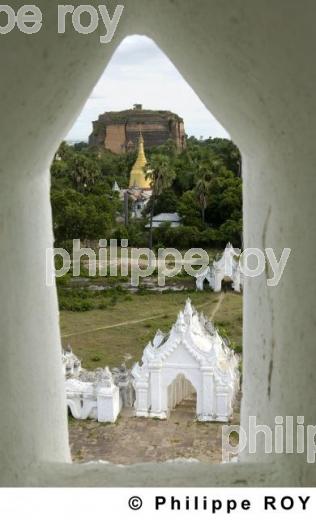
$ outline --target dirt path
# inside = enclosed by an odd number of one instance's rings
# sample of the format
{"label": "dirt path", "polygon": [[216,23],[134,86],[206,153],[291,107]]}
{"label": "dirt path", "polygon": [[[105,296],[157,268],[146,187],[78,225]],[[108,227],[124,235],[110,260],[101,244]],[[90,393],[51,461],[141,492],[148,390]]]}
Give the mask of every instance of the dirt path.
{"label": "dirt path", "polygon": [[219,299],[210,316],[210,320],[213,321],[222,304],[225,297],[225,293],[221,291]]}
{"label": "dirt path", "polygon": [[[165,312],[164,314],[158,314],[148,317],[140,319],[120,322],[113,324],[91,329],[85,329],[87,330],[62,335],[61,338],[69,338],[71,337],[109,329],[125,326],[136,324],[152,320],[159,318],[163,318],[165,316]],[[224,293],[221,293],[218,301],[212,312],[210,319],[213,320],[219,309],[221,305],[224,298]],[[196,306],[197,310],[210,304],[207,302]]]}
{"label": "dirt path", "polygon": [[85,334],[102,330],[105,330],[123,326],[135,324],[164,317],[166,315],[164,314],[158,314],[156,315],[152,315],[152,316],[140,319],[134,320],[125,321],[113,324],[100,327],[91,329],[87,329],[83,331],[68,334],[60,336],[63,338],[68,338],[74,336]]}

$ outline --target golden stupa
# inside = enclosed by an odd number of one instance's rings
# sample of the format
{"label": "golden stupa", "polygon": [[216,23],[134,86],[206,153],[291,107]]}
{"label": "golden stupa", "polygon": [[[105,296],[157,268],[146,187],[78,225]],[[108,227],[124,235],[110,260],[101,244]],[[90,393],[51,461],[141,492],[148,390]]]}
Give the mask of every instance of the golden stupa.
{"label": "golden stupa", "polygon": [[150,180],[145,178],[147,161],[144,150],[144,141],[141,133],[140,132],[138,147],[138,155],[135,164],[134,164],[130,174],[129,188],[151,189]]}

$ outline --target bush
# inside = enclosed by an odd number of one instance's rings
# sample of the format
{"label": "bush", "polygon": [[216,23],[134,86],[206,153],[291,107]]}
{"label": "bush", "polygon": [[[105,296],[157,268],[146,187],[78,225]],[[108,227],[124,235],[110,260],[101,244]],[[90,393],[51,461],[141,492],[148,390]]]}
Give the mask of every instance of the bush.
{"label": "bush", "polygon": [[95,355],[91,357],[91,359],[90,357],[91,361],[95,362],[99,362],[101,361],[101,357],[99,355]]}
{"label": "bush", "polygon": [[[210,246],[213,245],[209,239],[209,235],[202,235],[206,232],[201,232],[197,227],[193,226],[181,226],[173,228],[169,225],[164,225],[154,231],[154,239],[156,244],[157,242],[165,247],[175,247],[179,249],[185,250],[189,249],[193,247],[201,247],[203,243]],[[206,244],[206,236],[208,239],[210,243]]]}
{"label": "bush", "polygon": [[110,305],[114,306],[119,300],[119,298],[124,299],[126,298],[126,291],[120,287],[102,291],[91,291],[87,289],[77,289],[75,288],[69,289],[62,286],[58,288],[59,310],[66,310],[76,312],[82,312],[97,309],[107,309]]}
{"label": "bush", "polygon": [[242,346],[234,342],[231,342],[230,347],[231,345],[231,347],[235,352],[239,354],[242,353]]}
{"label": "bush", "polygon": [[91,301],[74,297],[70,298],[64,298],[62,295],[59,299],[59,306],[60,310],[64,310],[78,312],[83,312],[91,310],[94,308],[94,304]]}
{"label": "bush", "polygon": [[110,302],[111,306],[115,306],[117,304],[118,300],[118,296],[115,294],[114,294],[111,299]]}

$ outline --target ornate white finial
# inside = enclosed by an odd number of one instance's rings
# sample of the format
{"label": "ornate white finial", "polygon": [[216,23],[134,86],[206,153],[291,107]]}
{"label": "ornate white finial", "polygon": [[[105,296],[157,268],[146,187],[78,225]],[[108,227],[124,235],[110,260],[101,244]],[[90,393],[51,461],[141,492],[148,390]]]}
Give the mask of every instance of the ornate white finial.
{"label": "ornate white finial", "polygon": [[192,316],[193,312],[192,306],[190,298],[189,297],[186,301],[185,307],[184,310],[184,315],[187,316]]}
{"label": "ornate white finial", "polygon": [[108,366],[106,366],[104,370],[105,376],[106,376],[110,378],[112,378],[112,374]]}

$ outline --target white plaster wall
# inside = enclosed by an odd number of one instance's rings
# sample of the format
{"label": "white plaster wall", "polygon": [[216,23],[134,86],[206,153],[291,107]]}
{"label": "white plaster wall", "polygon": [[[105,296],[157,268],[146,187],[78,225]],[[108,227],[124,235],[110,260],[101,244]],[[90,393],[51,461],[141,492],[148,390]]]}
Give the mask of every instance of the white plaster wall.
{"label": "white plaster wall", "polygon": [[21,170],[21,180],[16,182],[17,173],[13,170],[1,167],[2,176],[0,194],[0,241],[1,245],[0,266],[1,279],[0,347],[0,418],[0,466],[5,469],[6,477],[9,483],[16,473],[27,469],[29,464],[41,460],[65,461],[70,460],[67,439],[66,413],[64,381],[61,364],[61,352],[57,317],[58,310],[55,289],[45,287],[45,248],[51,246],[52,238],[50,212],[48,204],[48,179],[45,174],[34,176],[33,172]]}
{"label": "white plaster wall", "polygon": [[[158,470],[149,464],[123,469],[112,467],[58,465],[59,461],[69,461],[59,345],[56,295],[54,289],[45,289],[43,275],[44,250],[52,241],[49,201],[48,166],[58,145],[72,125],[117,44],[127,34],[142,33],[152,37],[177,66],[207,106],[227,129],[242,151],[244,174],[245,247],[292,247],[292,253],[279,288],[266,288],[265,277],[245,282],[244,358],[244,397],[241,420],[244,424],[250,412],[268,424],[276,414],[304,415],[307,422],[313,423],[316,414],[314,366],[316,361],[314,296],[315,276],[315,124],[316,80],[314,54],[316,36],[314,26],[316,7],[313,0],[220,0],[129,0],[112,45],[99,45],[98,35],[81,36],[69,31],[64,37],[56,34],[56,1],[45,2],[38,2],[45,15],[45,30],[31,37],[15,31],[1,38],[0,59],[1,71],[0,94],[1,117],[0,164],[1,183],[0,198],[0,286],[2,298],[0,318],[1,341],[0,360],[0,395],[7,397],[0,400],[0,481],[2,485],[31,484],[111,485],[148,483],[155,484],[189,484],[194,477],[195,485],[226,484],[316,484],[315,469],[292,457],[277,465],[245,464],[224,467],[160,465]],[[266,460],[259,452],[258,461]]]}
{"label": "white plaster wall", "polygon": [[116,420],[120,411],[120,403],[119,388],[115,386],[110,389],[100,389],[97,398],[97,418],[99,422],[110,422],[114,423]]}

